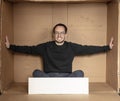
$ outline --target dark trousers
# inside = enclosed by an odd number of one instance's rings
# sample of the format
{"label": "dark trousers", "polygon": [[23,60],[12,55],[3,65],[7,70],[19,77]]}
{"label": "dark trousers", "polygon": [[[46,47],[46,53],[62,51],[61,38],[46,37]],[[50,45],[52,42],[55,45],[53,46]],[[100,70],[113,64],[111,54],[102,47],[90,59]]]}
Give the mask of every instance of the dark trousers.
{"label": "dark trousers", "polygon": [[42,70],[35,69],[37,70],[33,71],[33,77],[84,77],[84,72],[81,70],[77,70],[71,73],[47,73],[40,71]]}

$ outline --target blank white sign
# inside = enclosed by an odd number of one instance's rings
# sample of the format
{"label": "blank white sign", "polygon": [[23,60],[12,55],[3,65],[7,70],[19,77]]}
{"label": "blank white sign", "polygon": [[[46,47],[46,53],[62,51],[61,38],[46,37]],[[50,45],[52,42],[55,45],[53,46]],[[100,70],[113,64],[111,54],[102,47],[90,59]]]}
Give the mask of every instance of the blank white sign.
{"label": "blank white sign", "polygon": [[70,77],[64,78],[66,77],[62,78],[58,77],[50,78],[52,77],[48,78],[45,78],[47,77],[41,78],[42,77],[38,78],[30,77],[28,80],[28,93],[31,94],[89,94],[89,82],[88,78],[73,77],[69,78]]}

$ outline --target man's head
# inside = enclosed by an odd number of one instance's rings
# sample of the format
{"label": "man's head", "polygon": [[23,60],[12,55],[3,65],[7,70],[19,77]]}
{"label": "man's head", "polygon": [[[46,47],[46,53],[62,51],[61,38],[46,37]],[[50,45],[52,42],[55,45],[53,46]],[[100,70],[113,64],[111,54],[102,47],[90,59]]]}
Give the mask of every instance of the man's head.
{"label": "man's head", "polygon": [[56,24],[53,28],[53,36],[55,41],[57,45],[63,45],[64,42],[67,35],[67,29],[66,25],[59,23],[60,24]]}
{"label": "man's head", "polygon": [[56,24],[53,28],[53,33],[55,33],[55,31],[56,27],[60,26],[64,28],[65,35],[67,32],[67,28],[65,24],[59,23],[60,24]]}

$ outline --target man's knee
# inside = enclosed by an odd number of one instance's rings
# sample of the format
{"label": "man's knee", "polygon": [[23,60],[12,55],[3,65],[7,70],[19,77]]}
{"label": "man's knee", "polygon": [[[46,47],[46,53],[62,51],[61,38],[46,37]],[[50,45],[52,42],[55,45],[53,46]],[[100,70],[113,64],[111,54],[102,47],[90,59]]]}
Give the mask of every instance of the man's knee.
{"label": "man's knee", "polygon": [[77,70],[73,72],[76,77],[84,77],[84,72],[81,70]]}
{"label": "man's knee", "polygon": [[41,72],[39,69],[35,69],[37,70],[34,70],[32,75],[34,76],[32,77],[39,77]]}

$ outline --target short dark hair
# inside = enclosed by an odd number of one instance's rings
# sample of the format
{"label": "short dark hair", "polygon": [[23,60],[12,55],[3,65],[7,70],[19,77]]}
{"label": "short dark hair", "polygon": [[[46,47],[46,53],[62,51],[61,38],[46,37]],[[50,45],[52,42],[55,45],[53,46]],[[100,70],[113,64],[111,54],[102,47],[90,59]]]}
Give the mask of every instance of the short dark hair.
{"label": "short dark hair", "polygon": [[59,23],[57,24],[53,27],[53,28],[52,32],[55,33],[55,30],[57,26],[63,26],[65,30],[65,33],[67,33],[67,26],[65,24]]}

